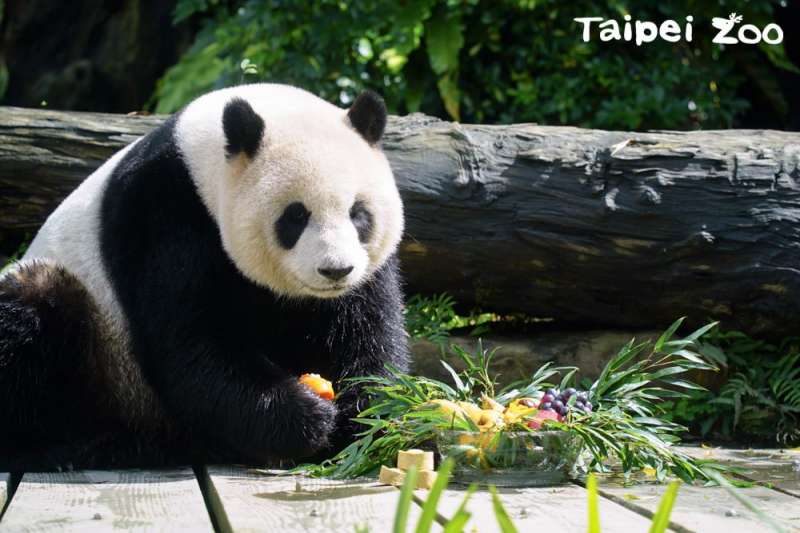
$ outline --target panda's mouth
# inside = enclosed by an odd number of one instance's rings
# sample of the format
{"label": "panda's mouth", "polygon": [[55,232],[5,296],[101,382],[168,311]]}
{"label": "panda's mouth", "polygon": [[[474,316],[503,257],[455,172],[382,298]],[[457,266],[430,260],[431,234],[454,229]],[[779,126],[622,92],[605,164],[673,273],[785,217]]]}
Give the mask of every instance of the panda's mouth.
{"label": "panda's mouth", "polygon": [[303,288],[315,294],[321,293],[322,294],[328,294],[333,295],[342,293],[346,291],[349,287],[346,285],[339,284],[326,287],[315,287],[298,280],[298,281]]}
{"label": "panda's mouth", "polygon": [[341,286],[335,286],[326,288],[306,287],[314,291],[321,292],[336,292],[341,291],[347,289],[345,288],[347,287],[339,285]]}

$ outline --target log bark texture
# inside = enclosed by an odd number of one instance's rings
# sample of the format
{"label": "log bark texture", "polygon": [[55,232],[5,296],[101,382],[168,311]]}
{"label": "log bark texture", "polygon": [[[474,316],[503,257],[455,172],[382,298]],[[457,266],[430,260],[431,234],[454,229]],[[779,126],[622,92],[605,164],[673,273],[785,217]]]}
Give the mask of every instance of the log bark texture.
{"label": "log bark texture", "polygon": [[[391,119],[384,143],[406,205],[407,229],[401,252],[409,292],[450,292],[464,306],[553,317],[564,323],[660,329],[682,314],[695,324],[718,318],[728,327],[766,335],[797,334],[800,323],[800,134],[774,131],[724,131],[628,133],[523,124],[506,126],[460,125],[418,115]],[[0,233],[34,231],[46,216],[81,180],[119,148],[155,127],[164,118],[0,108]]]}

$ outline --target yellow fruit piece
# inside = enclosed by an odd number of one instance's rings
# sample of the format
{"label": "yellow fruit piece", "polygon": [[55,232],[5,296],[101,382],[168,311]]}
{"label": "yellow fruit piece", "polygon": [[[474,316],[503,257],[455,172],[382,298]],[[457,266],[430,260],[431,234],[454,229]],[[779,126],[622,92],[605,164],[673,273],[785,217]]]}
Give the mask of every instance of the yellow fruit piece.
{"label": "yellow fruit piece", "polygon": [[416,484],[416,489],[423,489],[430,490],[436,480],[437,474],[435,471],[429,470],[423,470],[418,473]]}
{"label": "yellow fruit piece", "polygon": [[457,402],[458,407],[475,423],[478,424],[481,417],[483,413],[483,409],[477,405],[473,403],[464,401]]}
{"label": "yellow fruit piece", "polygon": [[405,471],[409,470],[412,466],[416,466],[418,471],[433,470],[434,466],[434,461],[433,452],[414,449],[402,451],[404,450],[398,451],[397,466],[400,470]]}
{"label": "yellow fruit piece", "polygon": [[465,456],[475,465],[483,469],[489,469],[489,464],[483,450],[479,448],[468,450],[465,452]]}
{"label": "yellow fruit piece", "polygon": [[475,444],[477,441],[476,437],[472,434],[468,433],[460,433],[457,438],[457,443],[462,446],[471,445]]}
{"label": "yellow fruit piece", "polygon": [[454,415],[458,417],[463,417],[464,413],[460,406],[456,403],[452,401],[443,399],[437,399],[435,400],[431,400],[428,404],[434,404],[438,406],[438,410],[445,415]]}
{"label": "yellow fruit piece", "polygon": [[519,398],[512,401],[509,405],[507,409],[513,408],[514,409],[528,409],[535,410],[539,402],[533,398]]}
{"label": "yellow fruit piece", "polygon": [[379,482],[388,485],[401,486],[405,478],[405,472],[404,472],[398,468],[393,468],[385,466],[381,466],[379,477]]}
{"label": "yellow fruit piece", "polygon": [[493,445],[492,442],[498,434],[497,431],[487,431],[481,433],[479,440],[479,444],[483,450],[491,452],[495,452],[497,448],[497,444],[496,440]]}
{"label": "yellow fruit piece", "polygon": [[[396,468],[381,466],[379,477],[379,482],[386,485],[398,486],[402,486],[405,480],[406,472]],[[437,472],[430,470],[425,470],[417,472],[416,489],[424,489],[429,490],[433,485],[437,476]]]}
{"label": "yellow fruit piece", "polygon": [[482,410],[480,417],[476,423],[476,424],[481,431],[496,431],[501,429],[505,425],[503,414],[490,409]]}
{"label": "yellow fruit piece", "polygon": [[512,401],[508,406],[503,414],[503,419],[506,424],[514,424],[531,415],[537,411],[537,407],[530,407],[524,404],[529,402],[535,405],[534,400],[529,398],[521,398]]}
{"label": "yellow fruit piece", "polygon": [[492,398],[484,394],[481,399],[481,408],[486,409],[493,410],[501,413],[504,412],[505,408],[504,406]]}

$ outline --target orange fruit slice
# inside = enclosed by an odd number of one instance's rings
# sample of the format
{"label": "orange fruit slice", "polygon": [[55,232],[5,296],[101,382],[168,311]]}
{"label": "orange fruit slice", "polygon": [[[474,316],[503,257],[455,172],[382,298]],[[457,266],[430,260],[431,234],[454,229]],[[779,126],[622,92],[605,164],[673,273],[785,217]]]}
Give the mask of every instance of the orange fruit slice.
{"label": "orange fruit slice", "polygon": [[299,382],[309,388],[320,397],[327,400],[333,400],[335,395],[333,387],[331,382],[323,378],[319,374],[311,373],[307,373],[300,376]]}

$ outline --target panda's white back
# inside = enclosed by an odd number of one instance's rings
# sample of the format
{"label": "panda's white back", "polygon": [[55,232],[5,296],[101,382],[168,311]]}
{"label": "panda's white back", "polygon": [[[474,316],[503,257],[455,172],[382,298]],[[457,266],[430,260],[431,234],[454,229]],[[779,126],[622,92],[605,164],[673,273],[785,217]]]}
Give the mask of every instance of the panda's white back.
{"label": "panda's white back", "polygon": [[47,219],[35,237],[24,256],[22,261],[43,260],[60,264],[83,283],[105,316],[115,321],[121,319],[121,311],[114,297],[113,290],[103,267],[99,241],[100,231],[101,208],[105,186],[115,167],[135,143],[133,143],[118,152],[81,183],[57,208]]}
{"label": "panda's white back", "polygon": [[64,268],[81,282],[92,298],[100,314],[99,332],[104,342],[103,356],[109,359],[101,363],[113,388],[109,391],[121,409],[130,414],[130,420],[135,423],[147,423],[154,419],[153,414],[157,404],[130,352],[130,345],[125,317],[103,264],[100,243],[101,210],[105,188],[114,170],[125,155],[138,140],[119,151],[81,183],[58,207],[48,218],[40,229],[20,262],[20,266],[33,261],[44,261]]}

